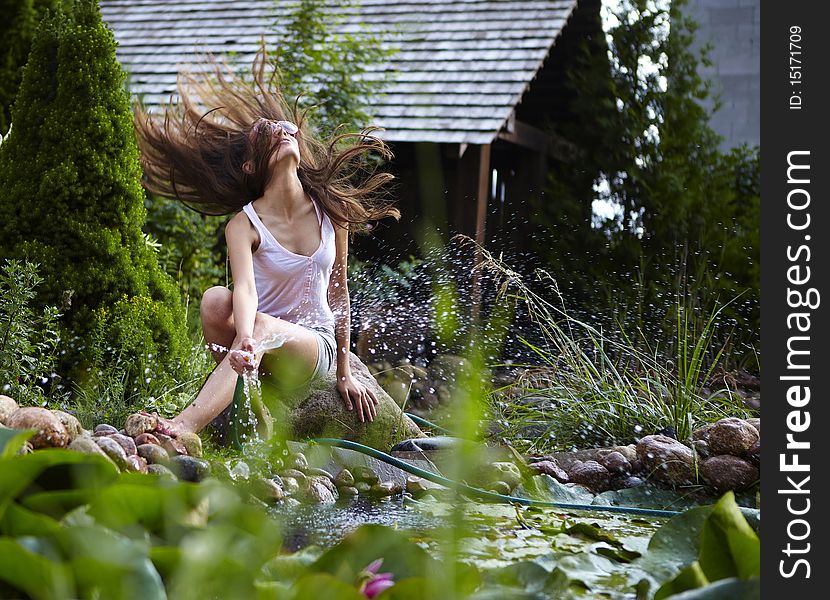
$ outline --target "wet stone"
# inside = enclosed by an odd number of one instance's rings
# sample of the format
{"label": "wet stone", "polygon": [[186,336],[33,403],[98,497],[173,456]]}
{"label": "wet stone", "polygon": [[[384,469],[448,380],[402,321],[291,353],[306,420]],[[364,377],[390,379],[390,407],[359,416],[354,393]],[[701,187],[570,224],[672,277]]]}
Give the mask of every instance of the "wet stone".
{"label": "wet stone", "polygon": [[112,461],[121,469],[125,469],[127,466],[127,456],[120,444],[110,438],[110,437],[103,436],[94,438],[95,442]]}
{"label": "wet stone", "polygon": [[343,486],[338,488],[339,493],[341,498],[351,498],[358,497],[359,493],[357,488],[352,486]]}
{"label": "wet stone", "polygon": [[300,453],[292,454],[285,460],[285,466],[290,469],[296,469],[301,471],[305,471],[309,466],[305,455]]}
{"label": "wet stone", "polygon": [[518,467],[511,462],[502,461],[504,462],[496,462],[483,466],[479,472],[478,479],[487,483],[499,481],[506,483],[511,490],[521,482],[521,473]]}
{"label": "wet stone", "polygon": [[136,454],[136,446],[135,441],[131,438],[127,436],[117,433],[106,436],[111,439],[120,445],[124,450],[126,455],[131,456]]}
{"label": "wet stone", "polygon": [[372,485],[367,482],[363,481],[358,481],[354,487],[360,492],[358,493],[364,494],[368,493],[371,489]]}
{"label": "wet stone", "polygon": [[757,467],[761,466],[760,465],[761,453],[761,442],[759,438],[753,445],[749,450],[747,454],[747,459]]}
{"label": "wet stone", "polygon": [[406,482],[406,491],[416,498],[418,498],[429,490],[429,485],[425,479],[415,476],[408,476]]}
{"label": "wet stone", "polygon": [[503,481],[495,481],[490,484],[487,488],[488,490],[498,494],[505,495],[510,495],[511,491],[511,487],[507,483]]}
{"label": "wet stone", "polygon": [[161,443],[161,445],[171,456],[180,455],[186,455],[187,452],[186,448],[182,442],[174,438],[161,434],[156,434]]}
{"label": "wet stone", "polygon": [[328,504],[336,502],[338,497],[335,489],[334,493],[326,484],[327,481],[330,486],[332,484],[327,478],[319,476],[313,476],[308,479],[306,484],[302,489],[301,496],[307,502],[321,504]]}
{"label": "wet stone", "polygon": [[152,444],[143,444],[137,447],[137,455],[145,459],[150,464],[158,464],[167,465],[169,462],[169,454],[160,446]]}
{"label": "wet stone", "polygon": [[283,489],[287,495],[292,496],[297,494],[300,490],[300,486],[298,482],[295,478],[291,477],[282,477],[282,485]]}
{"label": "wet stone", "polygon": [[394,495],[396,492],[396,485],[392,482],[387,481],[385,482],[380,482],[376,484],[371,486],[370,491],[370,495],[377,497],[388,497]]}
{"label": "wet stone", "polygon": [[186,481],[195,482],[201,481],[210,474],[210,464],[205,460],[198,458],[185,455],[178,455],[170,458],[169,469],[179,478]]}
{"label": "wet stone", "polygon": [[96,425],[93,431],[93,436],[107,436],[118,433],[118,429],[111,425],[107,424],[100,424]]}
{"label": "wet stone", "polygon": [[187,432],[179,435],[177,439],[184,447],[187,454],[191,456],[199,458],[202,457],[203,452],[201,438],[195,433]]}
{"label": "wet stone", "polygon": [[84,432],[83,428],[78,420],[75,416],[60,410],[52,410],[53,413],[58,419],[64,427],[69,437],[69,443]]}
{"label": "wet stone", "polygon": [[616,451],[613,451],[601,457],[598,462],[610,472],[613,473],[626,474],[632,472],[632,466],[628,459],[621,453]]}
{"label": "wet stone", "polygon": [[132,472],[147,473],[148,464],[145,459],[137,455],[134,454],[127,456],[127,470]]}
{"label": "wet stone", "polygon": [[624,477],[619,477],[615,478],[612,482],[612,489],[618,490],[621,489],[625,489],[637,487],[645,483],[643,479],[639,477],[635,476],[626,476]]}
{"label": "wet stone", "polygon": [[158,425],[158,419],[156,416],[136,413],[129,416],[126,420],[124,427],[126,434],[134,438],[142,433],[149,432],[154,432]]}
{"label": "wet stone", "polygon": [[343,469],[334,477],[334,482],[337,487],[346,487],[353,486],[355,482],[354,476],[352,474],[348,469]]}
{"label": "wet stone", "polygon": [[608,489],[611,479],[611,475],[607,469],[597,461],[591,460],[583,462],[575,462],[568,473],[570,478],[571,482],[584,485],[594,491],[604,491]]}
{"label": "wet stone", "polygon": [[329,480],[333,480],[332,475],[327,471],[323,469],[308,467],[305,472],[307,476],[320,476],[328,478]]}
{"label": "wet stone", "polygon": [[637,455],[643,466],[643,472],[650,478],[676,485],[695,483],[696,479],[695,457],[691,449],[674,439],[661,435],[651,435],[643,438],[637,443]]}
{"label": "wet stone", "polygon": [[282,486],[283,484],[282,478],[278,475],[274,474],[268,477],[278,485]]}
{"label": "wet stone", "polygon": [[711,455],[709,445],[707,441],[703,439],[698,439],[693,441],[693,446],[696,452],[701,458],[706,458]]}
{"label": "wet stone", "polygon": [[748,461],[733,455],[717,455],[703,461],[701,465],[701,473],[705,481],[721,493],[731,490],[740,491],[745,489],[757,481],[759,477],[759,470]]}
{"label": "wet stone", "polygon": [[561,467],[553,460],[542,460],[528,465],[530,470],[538,474],[542,474],[549,475],[560,483],[568,483],[571,479],[562,467]]}
{"label": "wet stone", "polygon": [[262,478],[254,481],[252,488],[253,494],[258,498],[266,502],[277,502],[283,500],[285,496],[284,490],[274,480]]}
{"label": "wet stone", "polygon": [[169,479],[173,480],[176,478],[174,474],[170,469],[165,466],[161,464],[149,464],[147,467],[147,473],[159,476],[164,479]]}
{"label": "wet stone", "polygon": [[712,455],[719,455],[730,454],[736,456],[744,456],[752,446],[760,437],[757,429],[742,419],[731,418],[719,419],[708,432],[708,443]]}
{"label": "wet stone", "polygon": [[379,482],[379,476],[372,469],[366,466],[361,465],[354,468],[352,472],[354,478],[356,482],[364,482],[373,485]]}
{"label": "wet stone", "polygon": [[66,447],[69,443],[69,435],[61,422],[49,409],[38,407],[23,407],[18,409],[7,418],[6,425],[13,429],[34,429],[35,433],[31,437],[29,441],[34,449],[60,447]]}
{"label": "wet stone", "polygon": [[136,446],[144,444],[152,444],[160,446],[161,442],[156,436],[150,433],[143,433],[135,437],[135,442]]}
{"label": "wet stone", "polygon": [[8,396],[4,395],[0,395],[0,425],[5,424],[7,419],[20,407],[15,400]]}
{"label": "wet stone", "polygon": [[98,444],[96,444],[93,438],[85,435],[81,435],[73,440],[68,447],[71,450],[73,450],[87,454],[91,454],[103,456],[107,456],[107,455]]}
{"label": "wet stone", "polygon": [[281,472],[281,476],[284,478],[288,477],[294,479],[302,486],[306,485],[307,478],[306,474],[296,469],[287,469]]}

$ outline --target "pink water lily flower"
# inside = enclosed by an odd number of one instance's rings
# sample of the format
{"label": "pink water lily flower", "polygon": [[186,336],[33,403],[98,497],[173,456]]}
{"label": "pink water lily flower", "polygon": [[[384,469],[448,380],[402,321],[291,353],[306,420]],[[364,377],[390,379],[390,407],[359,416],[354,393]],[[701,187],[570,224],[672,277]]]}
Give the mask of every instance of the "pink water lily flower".
{"label": "pink water lily flower", "polygon": [[367,566],[362,572],[360,578],[364,582],[360,587],[360,592],[367,598],[373,598],[385,590],[394,585],[393,577],[393,573],[377,573],[383,561],[382,558],[374,561]]}

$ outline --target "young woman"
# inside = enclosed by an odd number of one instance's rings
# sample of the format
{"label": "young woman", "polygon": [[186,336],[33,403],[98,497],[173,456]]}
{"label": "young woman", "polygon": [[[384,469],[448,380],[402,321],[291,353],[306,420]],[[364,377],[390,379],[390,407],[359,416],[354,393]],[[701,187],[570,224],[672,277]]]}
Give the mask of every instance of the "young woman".
{"label": "young woman", "polygon": [[[178,83],[179,103],[165,105],[163,116],[152,115],[139,106],[134,110],[147,190],[159,195],[177,199],[205,215],[235,214],[224,228],[234,288],[213,287],[205,291],[200,308],[204,336],[218,364],[195,399],[180,415],[162,425],[171,433],[198,432],[231,403],[238,375],[250,370],[270,373],[279,361],[290,362],[300,381],[322,376],[336,363],[337,388],[348,410],[356,410],[360,422],[373,419],[378,401],[373,392],[351,376],[349,364],[350,324],[347,265],[349,231],[386,216],[399,217],[399,212],[381,198],[381,188],[393,177],[385,173],[366,172],[366,155],[372,152],[391,159],[391,151],[368,131],[334,136],[325,145],[316,138],[295,103],[289,111],[263,50],[254,61],[253,82],[244,82],[225,65],[211,58],[204,62],[209,67],[203,75],[183,74]],[[257,353],[260,342],[276,337],[285,341],[280,348]]]}

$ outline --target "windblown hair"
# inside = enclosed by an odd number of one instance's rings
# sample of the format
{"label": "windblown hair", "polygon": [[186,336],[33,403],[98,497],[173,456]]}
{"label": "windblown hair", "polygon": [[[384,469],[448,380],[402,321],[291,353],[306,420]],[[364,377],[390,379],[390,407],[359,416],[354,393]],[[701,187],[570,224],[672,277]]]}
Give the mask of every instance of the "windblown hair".
{"label": "windblown hair", "polygon": [[[262,196],[270,176],[269,160],[277,148],[270,135],[261,135],[260,120],[292,121],[300,128],[296,136],[300,152],[298,176],[306,193],[316,200],[327,215],[341,226],[358,225],[357,229],[369,222],[389,216],[399,218],[400,214],[386,198],[384,186],[395,177],[371,167],[370,154],[389,160],[393,155],[385,143],[373,135],[380,128],[370,127],[358,133],[333,133],[325,143],[317,138],[306,118],[307,111],[298,112],[298,97],[290,109],[280,90],[278,72],[270,63],[263,45],[252,63],[252,81],[245,81],[225,63],[210,55],[204,57],[198,73],[181,72],[177,83],[179,102],[163,105],[163,117],[149,112],[137,102],[133,109],[144,174],[144,185],[151,192],[165,197],[178,199],[194,210],[207,215],[224,215],[240,210],[244,205]],[[243,169],[243,164],[249,161],[252,168]]]}

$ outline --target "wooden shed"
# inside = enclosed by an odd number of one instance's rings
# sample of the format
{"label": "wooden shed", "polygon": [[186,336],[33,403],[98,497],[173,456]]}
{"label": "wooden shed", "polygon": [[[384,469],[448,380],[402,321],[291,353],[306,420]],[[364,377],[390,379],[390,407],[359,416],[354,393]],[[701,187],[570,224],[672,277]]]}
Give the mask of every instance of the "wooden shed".
{"label": "wooden shed", "polygon": [[[354,34],[369,30],[395,51],[386,64],[375,66],[373,73],[387,75],[383,93],[370,110],[396,156],[392,169],[398,177],[396,194],[403,216],[400,224],[385,223],[367,245],[391,258],[415,251],[415,234],[425,219],[446,234],[465,233],[492,248],[521,250],[527,247],[527,223],[532,199],[544,188],[547,160],[567,160],[574,154],[573,144],[556,136],[556,123],[568,118],[569,97],[564,86],[564,70],[586,35],[601,34],[600,0],[469,0],[361,0],[351,8],[326,0],[329,9],[344,14],[343,30]],[[240,62],[250,64],[262,36],[275,45],[278,35],[272,26],[278,14],[292,3],[285,0],[100,0],[104,20],[112,28],[119,43],[118,58],[129,74],[130,89],[150,105],[167,100],[175,91],[176,72],[198,52],[233,53]]]}

